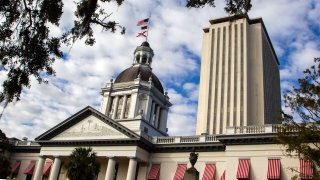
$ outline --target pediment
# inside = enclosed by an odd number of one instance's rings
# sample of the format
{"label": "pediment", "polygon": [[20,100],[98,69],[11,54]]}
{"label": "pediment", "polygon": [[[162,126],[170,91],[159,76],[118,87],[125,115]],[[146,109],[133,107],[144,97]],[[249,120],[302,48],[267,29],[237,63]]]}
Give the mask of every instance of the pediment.
{"label": "pediment", "polygon": [[62,132],[50,140],[79,140],[98,139],[119,139],[130,138],[109,125],[92,115],[86,118],[85,118],[76,124]]}
{"label": "pediment", "polygon": [[36,140],[41,141],[45,140],[46,141],[50,141],[71,140],[69,141],[76,140],[99,140],[126,139],[139,138],[139,136],[119,123],[113,120],[101,113],[91,107],[87,107],[72,116],[51,129],[36,138]]}

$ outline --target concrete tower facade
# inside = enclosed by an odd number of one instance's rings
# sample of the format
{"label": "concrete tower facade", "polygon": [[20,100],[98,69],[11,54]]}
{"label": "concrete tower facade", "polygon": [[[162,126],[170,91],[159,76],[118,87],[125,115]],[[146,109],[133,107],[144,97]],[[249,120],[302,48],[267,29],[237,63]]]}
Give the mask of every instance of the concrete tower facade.
{"label": "concrete tower facade", "polygon": [[220,134],[225,133],[226,127],[235,126],[243,126],[273,124],[279,123],[281,100],[280,97],[280,90],[279,63],[271,42],[263,22],[261,18],[254,19],[250,19],[245,14],[213,20],[210,21],[210,27],[204,29],[201,67],[197,126],[196,133]]}

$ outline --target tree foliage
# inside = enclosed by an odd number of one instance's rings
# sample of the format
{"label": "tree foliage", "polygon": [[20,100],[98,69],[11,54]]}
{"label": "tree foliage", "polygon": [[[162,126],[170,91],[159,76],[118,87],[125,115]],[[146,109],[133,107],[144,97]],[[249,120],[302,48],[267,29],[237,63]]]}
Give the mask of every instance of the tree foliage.
{"label": "tree foliage", "polygon": [[286,92],[284,96],[284,102],[286,107],[290,108],[295,116],[286,114],[283,115],[283,125],[279,134],[279,140],[285,147],[288,155],[293,155],[292,153],[297,153],[299,157],[305,158],[311,160],[320,168],[320,58],[315,58],[314,60],[315,64],[309,68],[304,71],[304,78],[298,79],[298,87],[294,87],[293,90]]}
{"label": "tree foliage", "polygon": [[67,166],[68,171],[67,175],[70,180],[94,180],[95,178],[98,174],[100,170],[100,166],[96,161],[96,153],[92,151],[92,148],[85,148],[79,147],[81,148],[75,148],[70,156],[70,161],[68,165]]}
{"label": "tree foliage", "polygon": [[9,142],[8,138],[7,138],[5,133],[0,129],[0,153],[2,153],[9,148],[10,144],[9,146]]}
{"label": "tree foliage", "polygon": [[0,179],[4,179],[8,177],[10,175],[11,171],[10,163],[7,157],[4,155],[6,150],[9,148],[9,143],[8,139],[5,134],[0,129]]}
{"label": "tree foliage", "polygon": [[[252,7],[251,0],[225,0],[226,4],[225,8],[224,8],[227,13],[232,15],[236,15],[243,14],[247,13],[251,8]],[[192,7],[197,8],[203,7],[206,5],[212,6],[215,7],[215,0],[187,0],[187,4],[186,6],[190,8]]]}
{"label": "tree foliage", "polygon": [[117,22],[107,20],[108,15],[100,8],[100,4],[103,3],[114,1],[120,6],[123,0],[82,0],[78,3],[75,11],[76,19],[74,22],[74,26],[61,37],[49,37],[50,25],[58,26],[63,10],[63,4],[62,0],[0,0],[0,15],[0,59],[2,66],[8,73],[7,78],[3,83],[3,90],[0,96],[0,102],[4,100],[8,102],[15,100],[19,100],[23,87],[30,87],[30,77],[35,77],[39,83],[47,81],[46,77],[56,74],[52,66],[55,60],[62,57],[63,54],[60,48],[62,42],[67,43],[72,39],[73,43],[76,39],[86,38],[86,44],[93,45],[94,41],[92,25],[97,24],[101,26],[106,30],[115,31],[117,27],[121,27]]}
{"label": "tree foliage", "polygon": [[[35,77],[39,83],[43,82],[47,82],[47,77],[54,75],[55,72],[52,66],[55,61],[64,55],[60,48],[62,42],[68,44],[75,42],[78,39],[85,38],[86,45],[93,45],[95,41],[92,28],[96,25],[101,26],[103,30],[114,32],[120,28],[122,35],[126,29],[114,21],[109,21],[109,15],[102,7],[103,4],[114,2],[120,6],[125,0],[78,0],[75,12],[75,17],[74,26],[60,37],[55,37],[49,36],[50,26],[59,26],[60,19],[63,12],[63,0],[0,0],[0,59],[2,66],[7,72],[7,77],[3,83],[3,89],[0,95],[0,102],[5,101],[7,103],[15,100],[19,100],[23,88],[30,87],[30,83],[31,77]],[[251,7],[251,0],[226,0],[226,5],[225,10],[230,14],[239,14],[244,13],[243,10],[248,11]],[[193,7],[196,8],[202,7],[207,4],[213,7],[215,0],[186,0],[186,6],[189,8]]]}
{"label": "tree foliage", "polygon": [[0,153],[0,179],[5,179],[10,175],[11,171],[10,163],[7,157],[5,156],[3,155],[5,154]]}

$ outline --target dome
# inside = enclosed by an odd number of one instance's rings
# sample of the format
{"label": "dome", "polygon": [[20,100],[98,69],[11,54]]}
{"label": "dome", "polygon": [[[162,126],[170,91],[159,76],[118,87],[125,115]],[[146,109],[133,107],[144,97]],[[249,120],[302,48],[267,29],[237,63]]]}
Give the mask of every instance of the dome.
{"label": "dome", "polygon": [[114,83],[120,83],[134,81],[134,79],[138,78],[139,73],[140,75],[140,79],[144,81],[149,81],[150,76],[152,76],[152,81],[155,87],[163,94],[164,92],[163,87],[160,81],[156,76],[157,75],[153,74],[150,67],[142,65],[138,66],[133,66],[125,70],[118,75]]}

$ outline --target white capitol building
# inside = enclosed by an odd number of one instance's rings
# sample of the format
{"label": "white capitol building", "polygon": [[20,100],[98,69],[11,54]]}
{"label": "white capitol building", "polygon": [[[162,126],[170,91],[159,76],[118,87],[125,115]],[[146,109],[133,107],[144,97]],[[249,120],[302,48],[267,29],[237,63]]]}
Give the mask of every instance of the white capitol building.
{"label": "white capitol building", "polygon": [[[97,180],[187,180],[192,179],[215,180],[265,180],[269,179],[288,180],[296,174],[302,179],[312,179],[312,165],[304,160],[297,157],[285,157],[282,146],[274,141],[279,125],[278,119],[281,106],[280,93],[279,63],[262,19],[250,19],[246,14],[210,20],[210,26],[204,29],[200,81],[200,88],[196,134],[192,136],[167,136],[167,118],[169,109],[172,105],[168,94],[164,91],[161,82],[153,72],[151,67],[154,54],[149,42],[144,42],[134,50],[133,62],[132,66],[120,73],[116,79],[106,84],[102,89],[102,102],[99,110],[88,106],[40,135],[34,140],[18,140],[11,137],[11,142],[14,146],[8,154],[12,167],[12,173],[11,177],[20,180],[39,180],[43,179],[56,180],[65,180],[67,172],[66,168],[71,152],[77,147],[91,147],[97,154],[97,159],[101,166]],[[199,155],[194,167],[198,173],[191,169],[192,165],[189,161],[189,155],[194,151]],[[290,168],[294,168],[301,173],[291,171]]]}

